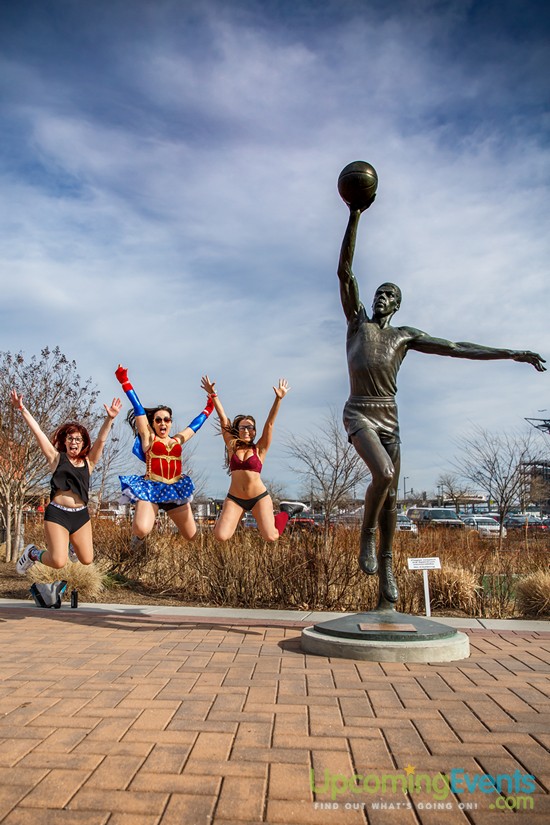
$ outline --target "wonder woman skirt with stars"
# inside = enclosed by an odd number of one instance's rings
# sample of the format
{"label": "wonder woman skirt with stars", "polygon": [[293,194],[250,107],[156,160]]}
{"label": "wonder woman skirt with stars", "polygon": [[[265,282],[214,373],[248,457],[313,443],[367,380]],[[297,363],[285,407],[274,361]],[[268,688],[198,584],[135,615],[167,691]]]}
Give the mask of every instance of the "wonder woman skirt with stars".
{"label": "wonder woman skirt with stars", "polygon": [[148,480],[143,476],[130,475],[126,476],[119,476],[122,490],[121,503],[134,503],[140,500],[148,501],[162,507],[163,502],[178,506],[191,502],[193,498],[194,484],[189,476],[184,475],[176,482],[171,484]]}

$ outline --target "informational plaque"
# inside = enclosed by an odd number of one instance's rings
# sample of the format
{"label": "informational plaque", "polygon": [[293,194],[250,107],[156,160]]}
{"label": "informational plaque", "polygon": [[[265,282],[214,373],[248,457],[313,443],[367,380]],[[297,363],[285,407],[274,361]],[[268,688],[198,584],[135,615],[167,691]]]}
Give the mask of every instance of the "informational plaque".
{"label": "informational plaque", "polygon": [[408,570],[421,570],[440,569],[441,566],[439,557],[425,557],[421,558],[408,558]]}

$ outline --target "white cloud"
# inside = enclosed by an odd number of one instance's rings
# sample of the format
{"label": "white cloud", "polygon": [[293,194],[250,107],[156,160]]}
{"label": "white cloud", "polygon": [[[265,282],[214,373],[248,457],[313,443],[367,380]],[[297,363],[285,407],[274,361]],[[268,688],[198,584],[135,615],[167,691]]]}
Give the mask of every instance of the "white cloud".
{"label": "white cloud", "polygon": [[[403,288],[403,305],[395,321],[453,339],[550,352],[547,324],[548,190],[544,177],[548,162],[537,111],[541,51],[537,42],[506,40],[508,51],[494,48],[484,31],[467,30],[465,3],[415,4],[416,18],[397,4],[391,10],[351,3],[325,6],[326,15],[310,15],[302,3],[284,23],[270,3],[229,8],[211,4],[189,17],[164,3],[138,8],[139,31],[121,4],[112,11],[118,26],[105,28],[94,18],[97,49],[60,64],[54,48],[22,50],[3,61],[5,82],[12,85],[4,112],[11,129],[0,174],[4,199],[2,223],[6,236],[0,256],[5,286],[0,348],[33,352],[58,343],[86,375],[92,374],[107,397],[117,390],[112,374],[119,360],[129,364],[143,397],[171,402],[182,424],[200,407],[200,373],[216,377],[228,408],[266,415],[276,378],[286,375],[293,387],[281,413],[280,432],[306,433],[329,406],[342,407],[348,390],[344,348],[345,326],[338,296],[335,266],[348,213],[335,191],[338,172],[348,162],[359,157],[373,162],[380,175],[379,195],[372,209],[362,217],[354,266],[366,305],[379,282],[395,279]],[[404,471],[414,488],[431,488],[468,417],[486,427],[506,427],[544,405],[545,377],[522,364],[476,364],[413,354],[403,364],[399,395],[404,443]],[[193,462],[209,471],[213,494],[224,492],[220,442],[203,432]],[[266,472],[292,486],[281,447],[276,437]],[[521,65],[519,90],[508,82],[518,58]],[[458,31],[470,32],[461,52]]]}

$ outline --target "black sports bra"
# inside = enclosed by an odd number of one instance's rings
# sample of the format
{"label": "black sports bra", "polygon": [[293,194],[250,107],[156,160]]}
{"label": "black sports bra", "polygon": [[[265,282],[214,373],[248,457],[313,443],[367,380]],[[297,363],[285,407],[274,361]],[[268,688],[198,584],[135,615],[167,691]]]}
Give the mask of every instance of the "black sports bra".
{"label": "black sports bra", "polygon": [[90,474],[88,463],[85,459],[85,465],[81,467],[75,467],[71,462],[65,452],[60,452],[58,465],[51,478],[51,499],[54,498],[57,492],[71,491],[87,505],[89,498]]}

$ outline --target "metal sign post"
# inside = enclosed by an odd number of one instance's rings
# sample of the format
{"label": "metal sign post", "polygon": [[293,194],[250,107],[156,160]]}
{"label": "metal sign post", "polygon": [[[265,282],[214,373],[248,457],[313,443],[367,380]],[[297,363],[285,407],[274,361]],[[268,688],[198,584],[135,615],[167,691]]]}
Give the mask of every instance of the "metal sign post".
{"label": "metal sign post", "polygon": [[441,569],[441,566],[439,557],[427,557],[423,558],[408,558],[408,570],[422,570],[423,574],[423,578],[425,605],[426,616],[430,618],[431,614],[430,599],[428,581],[428,570],[433,569]]}

